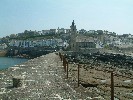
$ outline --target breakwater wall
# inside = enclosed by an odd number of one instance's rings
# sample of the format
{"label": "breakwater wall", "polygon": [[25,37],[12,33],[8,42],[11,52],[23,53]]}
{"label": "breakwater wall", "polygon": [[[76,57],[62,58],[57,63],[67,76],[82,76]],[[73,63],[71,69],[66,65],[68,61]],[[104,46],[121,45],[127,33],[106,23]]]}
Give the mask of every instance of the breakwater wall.
{"label": "breakwater wall", "polygon": [[0,50],[0,57],[3,57],[7,55],[7,50]]}
{"label": "breakwater wall", "polygon": [[21,57],[30,58],[34,58],[38,57],[42,55],[47,55],[45,54],[51,53],[59,50],[57,48],[45,47],[29,47],[25,48],[19,47],[9,47],[7,50],[7,56],[12,56]]}
{"label": "breakwater wall", "polygon": [[[77,91],[73,88],[78,85],[72,80],[67,80],[65,79],[66,75],[65,76],[63,65],[62,67],[62,62],[57,54],[53,53],[49,53],[51,54],[41,56],[41,57],[36,58],[29,60],[29,61],[19,65],[15,65],[15,66],[8,69],[9,70],[0,71],[0,100],[17,100],[15,99],[22,100],[26,99],[41,100],[54,100],[56,99],[63,100],[67,99],[76,100],[78,99],[85,100],[91,95],[94,97],[95,96],[91,93],[87,94],[83,94],[79,92],[84,91],[82,88],[83,87],[76,87],[77,89]],[[13,87],[13,83],[12,79],[13,77],[17,78],[14,76],[22,76],[23,78],[24,85],[21,86],[23,87]]]}

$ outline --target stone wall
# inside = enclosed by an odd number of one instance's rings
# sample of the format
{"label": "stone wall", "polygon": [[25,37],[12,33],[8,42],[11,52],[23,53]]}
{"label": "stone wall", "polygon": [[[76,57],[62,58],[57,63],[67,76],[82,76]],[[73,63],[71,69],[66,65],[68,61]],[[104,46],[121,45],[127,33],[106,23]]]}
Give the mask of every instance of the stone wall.
{"label": "stone wall", "polygon": [[7,52],[6,50],[0,50],[0,57],[6,56]]}

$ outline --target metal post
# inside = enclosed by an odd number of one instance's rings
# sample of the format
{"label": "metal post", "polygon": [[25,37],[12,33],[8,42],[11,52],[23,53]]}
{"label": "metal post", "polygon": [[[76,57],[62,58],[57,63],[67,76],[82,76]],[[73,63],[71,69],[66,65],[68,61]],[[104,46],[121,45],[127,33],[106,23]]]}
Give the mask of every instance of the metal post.
{"label": "metal post", "polygon": [[114,83],[113,72],[111,72],[111,100],[114,100]]}
{"label": "metal post", "polygon": [[59,51],[59,56],[61,60],[61,53]]}
{"label": "metal post", "polygon": [[64,55],[61,55],[61,62],[63,59],[62,60],[63,56]]}
{"label": "metal post", "polygon": [[64,61],[65,71],[66,73],[66,58],[64,56]]}
{"label": "metal post", "polygon": [[66,73],[66,60],[64,56],[63,57],[63,62],[64,70]]}
{"label": "metal post", "polygon": [[62,56],[63,60],[62,58],[64,70],[65,71],[64,59]]}
{"label": "metal post", "polygon": [[80,65],[78,63],[78,88],[79,86],[79,69]]}
{"label": "metal post", "polygon": [[68,61],[66,62],[67,66],[67,79],[68,77]]}

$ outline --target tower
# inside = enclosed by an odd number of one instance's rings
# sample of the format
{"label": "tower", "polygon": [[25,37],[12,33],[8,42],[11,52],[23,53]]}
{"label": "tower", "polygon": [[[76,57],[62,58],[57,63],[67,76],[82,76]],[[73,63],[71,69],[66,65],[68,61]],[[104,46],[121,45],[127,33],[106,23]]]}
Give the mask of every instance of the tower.
{"label": "tower", "polygon": [[72,25],[70,27],[71,31],[71,35],[74,34],[78,33],[77,32],[76,25],[73,24],[75,24],[73,19]]}
{"label": "tower", "polygon": [[74,22],[74,21],[73,19],[72,25],[70,27],[71,31],[70,42],[70,50],[75,51],[76,45],[76,41],[77,31],[76,26]]}
{"label": "tower", "polygon": [[58,26],[57,32],[59,35],[59,28]]}

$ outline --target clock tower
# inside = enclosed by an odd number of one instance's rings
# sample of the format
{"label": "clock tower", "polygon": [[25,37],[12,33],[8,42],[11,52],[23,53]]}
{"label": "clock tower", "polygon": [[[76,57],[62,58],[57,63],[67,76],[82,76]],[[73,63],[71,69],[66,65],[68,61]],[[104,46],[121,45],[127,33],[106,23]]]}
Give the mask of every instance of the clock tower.
{"label": "clock tower", "polygon": [[76,42],[77,32],[76,26],[74,22],[74,21],[73,19],[72,25],[70,27],[71,31],[70,42],[70,50],[75,51],[76,46]]}

